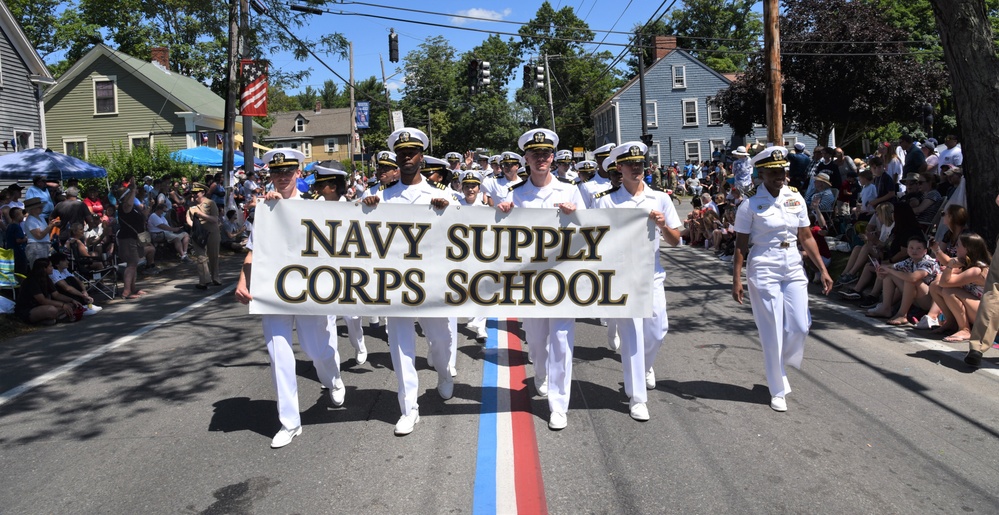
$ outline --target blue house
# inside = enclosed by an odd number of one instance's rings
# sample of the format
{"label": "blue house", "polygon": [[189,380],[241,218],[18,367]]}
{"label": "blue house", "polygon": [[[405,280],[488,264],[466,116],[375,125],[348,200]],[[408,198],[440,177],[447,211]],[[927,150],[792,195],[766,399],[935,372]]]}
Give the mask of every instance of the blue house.
{"label": "blue house", "polygon": [[[739,145],[766,144],[766,127],[755,127],[754,134],[738,140],[731,127],[723,123],[721,109],[712,101],[718,92],[727,88],[734,79],[714,71],[683,50],[676,48],[676,37],[658,35],[655,39],[656,61],[645,69],[647,127],[654,140],[649,153],[651,162],[667,165],[674,161],[683,164],[687,161],[702,162],[724,154]],[[637,76],[622,87],[591,114],[595,125],[596,146],[639,140],[642,133],[639,84]],[[813,137],[786,131],[784,138],[786,146],[791,147],[797,142],[803,142],[809,150],[817,143]]]}
{"label": "blue house", "polygon": [[46,146],[43,94],[43,88],[56,82],[35,49],[4,2],[0,1],[0,156],[16,151]]}

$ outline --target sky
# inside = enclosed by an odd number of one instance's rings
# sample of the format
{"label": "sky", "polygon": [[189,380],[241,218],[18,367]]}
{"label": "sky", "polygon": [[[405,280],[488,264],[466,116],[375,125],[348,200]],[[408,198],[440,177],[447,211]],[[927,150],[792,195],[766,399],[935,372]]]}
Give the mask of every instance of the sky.
{"label": "sky", "polygon": [[[357,82],[371,76],[381,77],[379,53],[385,64],[385,72],[393,99],[400,99],[398,91],[404,84],[401,70],[402,58],[429,37],[443,35],[460,54],[473,48],[487,38],[488,34],[464,29],[516,33],[520,26],[508,22],[526,22],[533,18],[543,0],[502,0],[487,2],[445,0],[417,3],[398,0],[360,0],[365,6],[346,0],[342,3],[330,1],[325,10],[376,15],[407,21],[400,21],[328,13],[317,15],[293,12],[297,16],[305,17],[305,32],[337,31],[354,44],[354,75]],[[610,30],[626,32],[649,19],[661,2],[653,0],[549,0],[556,10],[569,5],[594,30]],[[333,79],[342,87],[343,83],[321,64],[313,60],[298,62],[289,53],[271,56],[272,62],[283,69],[293,70],[312,67],[312,75],[297,88],[289,88],[289,93],[297,92],[310,85],[318,89],[328,79]],[[321,56],[323,60],[344,78],[349,78],[349,62],[334,55]],[[388,35],[391,27],[399,36],[400,63],[388,62]],[[612,34],[597,32],[595,41],[621,45],[627,42],[628,34]],[[445,15],[433,15],[399,11],[396,7],[436,12]],[[617,55],[624,47],[605,45],[598,50],[608,50]],[[420,25],[409,21],[434,23],[441,26]],[[453,15],[462,15],[486,20],[459,18]],[[519,84],[520,78],[516,77],[510,84]],[[597,45],[587,45],[587,50],[593,50]],[[503,34],[504,41],[511,38]]]}

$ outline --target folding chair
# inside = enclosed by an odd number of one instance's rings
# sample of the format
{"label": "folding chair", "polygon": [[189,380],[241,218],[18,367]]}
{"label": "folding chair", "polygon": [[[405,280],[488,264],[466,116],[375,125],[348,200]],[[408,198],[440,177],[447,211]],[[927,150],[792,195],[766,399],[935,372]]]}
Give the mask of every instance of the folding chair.
{"label": "folding chair", "polygon": [[10,249],[0,248],[0,292],[7,290],[11,290],[11,299],[16,301],[16,297],[21,281],[26,277],[15,272],[14,250]]}
{"label": "folding chair", "polygon": [[100,261],[95,260],[90,263],[99,263],[99,266],[85,264],[75,245],[69,245],[65,252],[67,257],[69,271],[73,273],[76,278],[82,282],[87,291],[95,291],[111,301],[117,296],[117,285],[118,267],[114,254],[104,254]]}
{"label": "folding chair", "polygon": [[948,197],[944,196],[940,202],[940,205],[931,221],[927,224],[920,223],[921,228],[923,229],[924,237],[928,239],[933,236],[936,232],[937,227],[942,217],[946,210]]}

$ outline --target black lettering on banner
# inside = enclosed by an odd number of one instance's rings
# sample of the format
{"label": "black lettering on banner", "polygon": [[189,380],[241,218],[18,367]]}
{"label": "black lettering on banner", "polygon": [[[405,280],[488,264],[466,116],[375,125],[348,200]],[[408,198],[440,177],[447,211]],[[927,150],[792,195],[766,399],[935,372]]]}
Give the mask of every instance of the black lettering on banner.
{"label": "black lettering on banner", "polygon": [[[321,266],[312,270],[309,276],[308,285],[309,297],[315,302],[321,304],[330,304],[340,295],[342,282],[339,274],[336,269],[329,266]],[[334,283],[329,296],[322,296],[318,290],[317,285],[320,275],[324,273],[328,274]]]}
{"label": "black lettering on banner", "polygon": [[492,255],[487,256],[484,251],[484,238],[483,233],[491,228],[489,226],[479,225],[471,225],[469,227],[473,233],[472,243],[472,251],[477,261],[484,263],[489,263],[495,261],[498,257],[500,251],[499,234],[498,230],[489,231],[493,234],[494,242]]}
{"label": "black lettering on banner", "polygon": [[[582,306],[588,306],[594,303],[600,294],[600,288],[599,290],[600,280],[596,273],[588,270],[578,270],[570,276],[568,284],[567,293],[571,301],[577,305]],[[590,280],[591,287],[590,296],[585,300],[578,298],[579,281],[580,277],[585,277]]]}
{"label": "black lettering on banner", "polygon": [[[453,244],[446,249],[446,258],[450,260],[459,262],[467,259],[469,252],[469,247],[463,238],[468,238],[469,232],[467,226],[460,224],[456,224],[449,227],[447,234],[448,240]],[[460,232],[464,236],[459,236]],[[458,250],[456,253],[456,247]]]}
{"label": "black lettering on banner", "polygon": [[275,290],[279,299],[287,303],[291,303],[295,304],[305,302],[307,295],[304,289],[301,294],[293,297],[288,294],[285,287],[285,283],[288,273],[295,272],[300,273],[303,279],[308,276],[308,269],[300,265],[290,265],[280,270],[275,278]]}
{"label": "black lettering on banner", "polygon": [[[346,236],[339,252],[339,257],[366,258],[370,258],[371,256],[366,247],[361,226],[360,221],[352,220],[348,227]],[[348,252],[349,246],[354,246],[356,250],[353,254]]]}
{"label": "black lettering on banner", "polygon": [[453,270],[447,274],[446,282],[451,291],[445,293],[445,303],[449,305],[463,305],[468,298],[467,292],[463,286],[468,280],[468,276],[466,272],[462,270]]}
{"label": "black lettering on banner", "polygon": [[546,227],[535,227],[535,254],[530,262],[547,262],[546,251],[555,249],[559,247],[560,243],[559,233],[557,229]]}
{"label": "black lettering on banner", "polygon": [[596,227],[581,227],[579,230],[584,239],[588,249],[586,260],[593,261],[598,261],[602,259],[598,252],[597,247],[602,239],[611,228],[608,226],[600,226]]}
{"label": "black lettering on banner", "polygon": [[[539,272],[535,281],[533,289],[535,297],[538,299],[538,303],[544,306],[554,306],[560,304],[565,297],[566,285],[565,278],[560,271],[553,269],[550,269]],[[550,276],[555,279],[557,286],[556,290],[558,293],[554,299],[547,299],[544,295],[544,287],[545,279]]]}
{"label": "black lettering on banner", "polygon": [[317,257],[318,253],[314,248],[313,243],[317,241],[329,257],[336,257],[337,254],[334,248],[334,243],[336,240],[336,232],[341,222],[336,220],[327,220],[326,225],[329,229],[329,233],[328,238],[324,236],[321,229],[317,226],[313,220],[302,219],[300,224],[306,227],[306,246],[300,255],[303,257]]}
{"label": "black lettering on banner", "polygon": [[355,295],[359,298],[362,304],[368,304],[372,303],[372,299],[364,289],[367,285],[369,281],[369,275],[364,269],[352,267],[342,267],[341,271],[343,275],[343,295],[341,303],[346,304],[357,304],[357,299],[353,296]]}
{"label": "black lettering on banner", "polygon": [[562,236],[561,242],[562,246],[561,252],[556,259],[559,261],[580,261],[584,259],[585,252],[582,248],[575,254],[570,255],[573,238],[572,237],[576,230],[572,228],[560,228],[559,231]]}
{"label": "black lettering on banner", "polygon": [[487,277],[491,279],[494,284],[499,282],[500,276],[497,272],[486,270],[474,274],[469,282],[468,293],[472,301],[479,305],[487,306],[497,304],[499,293],[494,293],[488,300],[482,299],[479,293],[479,283],[482,279]]}
{"label": "black lettering on banner", "polygon": [[[419,252],[419,244],[431,226],[430,224],[411,224],[394,223],[389,225],[395,225],[402,229],[404,236],[409,244],[409,251],[404,255],[404,259],[420,259],[423,257]],[[414,232],[417,228],[419,232]]]}
{"label": "black lettering on banner", "polygon": [[378,287],[376,299],[370,304],[379,305],[391,305],[391,301],[387,297],[387,293],[392,290],[398,289],[402,283],[402,275],[398,270],[387,268],[377,268],[373,270],[377,276],[377,283]]}
{"label": "black lettering on banner", "polygon": [[[520,272],[502,272],[503,280],[503,299],[497,304],[502,305],[534,305],[531,289],[532,281],[537,272],[532,270],[525,270]],[[513,300],[513,294],[514,290],[521,290],[521,300],[517,301]],[[519,277],[521,281],[515,281]]]}
{"label": "black lettering on banner", "polygon": [[534,239],[533,233],[530,228],[517,226],[505,227],[509,235],[509,242],[508,253],[504,260],[506,262],[520,262],[519,250],[532,246]]}
{"label": "black lettering on banner", "polygon": [[612,270],[599,270],[598,272],[601,277],[601,299],[597,304],[603,306],[623,305],[627,302],[628,294],[621,295],[618,299],[614,300],[611,299],[611,279],[617,273]]}
{"label": "black lettering on banner", "polygon": [[426,300],[426,293],[421,284],[425,279],[425,273],[419,269],[408,269],[404,274],[404,282],[411,292],[404,292],[402,298],[403,304],[409,306],[419,306]]}
{"label": "black lettering on banner", "polygon": [[382,223],[380,222],[365,222],[370,234],[377,254],[380,259],[384,259],[387,255],[389,247],[390,247],[398,228],[396,225],[388,225],[389,231],[387,237],[383,239],[380,230]]}

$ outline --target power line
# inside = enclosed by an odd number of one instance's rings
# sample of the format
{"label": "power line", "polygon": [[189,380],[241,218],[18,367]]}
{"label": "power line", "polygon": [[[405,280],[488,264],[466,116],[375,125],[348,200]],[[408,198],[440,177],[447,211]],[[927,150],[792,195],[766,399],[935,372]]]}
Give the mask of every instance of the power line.
{"label": "power line", "polygon": [[[625,7],[612,26],[611,31],[613,30],[630,7],[632,4],[633,0],[629,0],[628,4]],[[590,54],[591,56],[595,54],[599,48],[606,40],[610,33],[609,30],[604,36],[600,43],[596,45]]]}

